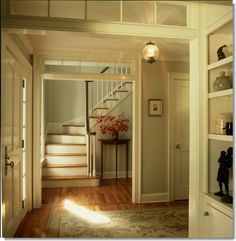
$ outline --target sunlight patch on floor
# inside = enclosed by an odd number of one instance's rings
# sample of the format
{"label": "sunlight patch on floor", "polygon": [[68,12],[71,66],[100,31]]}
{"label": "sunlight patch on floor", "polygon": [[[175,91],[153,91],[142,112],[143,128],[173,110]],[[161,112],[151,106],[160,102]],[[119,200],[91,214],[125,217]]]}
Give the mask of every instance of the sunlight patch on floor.
{"label": "sunlight patch on floor", "polygon": [[83,219],[88,221],[91,223],[98,223],[96,224],[105,223],[109,223],[110,221],[110,219],[106,216],[87,209],[79,205],[78,205],[71,201],[67,200],[65,200],[64,203],[64,208],[69,211]]}

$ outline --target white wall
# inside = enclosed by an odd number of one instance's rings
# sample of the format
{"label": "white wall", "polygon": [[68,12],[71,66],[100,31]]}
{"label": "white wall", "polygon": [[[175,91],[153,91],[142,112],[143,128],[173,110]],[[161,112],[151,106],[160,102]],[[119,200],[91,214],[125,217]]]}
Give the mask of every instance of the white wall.
{"label": "white wall", "polygon": [[[118,106],[109,113],[110,115],[114,115],[116,116],[123,113],[126,118],[129,119],[129,127],[127,132],[120,132],[118,137],[131,139],[129,143],[129,166],[128,171],[129,169],[129,174],[131,177],[132,167],[131,165],[132,161],[132,105],[132,94],[130,94],[127,98],[122,101]],[[104,148],[103,173],[105,178],[108,177],[115,177],[115,146],[110,146],[106,145]],[[118,171],[120,175],[120,177],[126,177],[125,146],[123,145],[118,147]],[[96,168],[98,173],[100,174],[100,170],[101,166],[100,167],[101,159],[101,145],[100,141],[97,141],[96,146],[97,144],[96,155],[97,164]],[[101,135],[99,125],[95,125],[94,131],[96,131],[97,135],[97,139],[102,138],[111,138],[111,136],[107,135]]]}
{"label": "white wall", "polygon": [[[176,72],[189,73],[189,64],[186,62],[162,61],[158,61],[152,64],[143,61],[142,66],[143,70],[142,83],[142,93],[143,97],[142,102],[142,188],[142,195],[149,194],[166,194],[168,190],[167,142],[167,120],[167,113],[168,101],[167,88],[168,72]],[[163,115],[159,117],[148,116],[148,99],[154,99],[160,97],[163,101]]]}
{"label": "white wall", "polygon": [[75,81],[53,80],[46,80],[47,84],[47,106],[46,110],[47,114],[47,121],[50,123],[62,123],[76,118],[85,114],[85,83],[82,81]]}

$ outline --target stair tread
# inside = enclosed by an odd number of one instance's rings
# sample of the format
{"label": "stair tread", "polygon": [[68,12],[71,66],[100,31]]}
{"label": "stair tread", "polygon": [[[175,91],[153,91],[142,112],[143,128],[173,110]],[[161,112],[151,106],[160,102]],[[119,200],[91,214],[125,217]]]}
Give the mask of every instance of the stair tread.
{"label": "stair tread", "polygon": [[107,107],[97,107],[92,110],[103,109],[110,109]]}
{"label": "stair tread", "polygon": [[123,83],[125,84],[133,84],[133,81],[127,81],[125,82]]}
{"label": "stair tread", "polygon": [[66,124],[61,126],[65,127],[85,127],[85,125],[81,124]]}
{"label": "stair tread", "polygon": [[113,92],[128,92],[128,90],[116,90]]}
{"label": "stair tread", "polygon": [[90,177],[91,176],[81,175],[79,176],[44,176],[43,175],[42,180],[81,180],[96,179],[100,179],[100,176]]}
{"label": "stair tread", "polygon": [[104,100],[104,102],[107,101],[118,101],[120,99],[108,98]]}
{"label": "stair tread", "polygon": [[58,135],[71,136],[85,136],[85,134],[76,134],[62,133],[49,133],[46,135]]}
{"label": "stair tread", "polygon": [[87,156],[87,154],[85,153],[46,153],[45,157],[46,155],[46,157],[49,156]]}
{"label": "stair tread", "polygon": [[70,168],[83,167],[87,167],[87,164],[45,164],[44,163],[43,168]]}
{"label": "stair tread", "polygon": [[84,143],[46,143],[46,146],[55,146],[53,145],[60,146],[86,146],[86,144]]}

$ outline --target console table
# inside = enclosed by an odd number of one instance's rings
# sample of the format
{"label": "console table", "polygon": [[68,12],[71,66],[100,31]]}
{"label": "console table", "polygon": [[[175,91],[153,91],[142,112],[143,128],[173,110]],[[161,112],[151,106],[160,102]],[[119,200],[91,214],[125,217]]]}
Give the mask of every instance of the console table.
{"label": "console table", "polygon": [[117,162],[118,146],[121,145],[125,145],[126,147],[126,168],[127,180],[128,178],[128,146],[130,139],[120,139],[116,140],[112,139],[99,139],[100,142],[101,140],[101,178],[103,178],[103,146],[106,145],[115,145],[115,153],[116,169],[116,180],[117,178]]}

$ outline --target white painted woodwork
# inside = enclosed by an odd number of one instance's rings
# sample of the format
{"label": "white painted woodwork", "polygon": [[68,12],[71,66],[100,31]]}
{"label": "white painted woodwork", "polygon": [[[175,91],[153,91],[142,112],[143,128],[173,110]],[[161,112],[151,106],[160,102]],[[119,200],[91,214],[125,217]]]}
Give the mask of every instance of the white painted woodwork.
{"label": "white painted woodwork", "polygon": [[56,154],[65,153],[71,153],[69,154],[76,153],[86,153],[86,145],[72,144],[58,144],[60,145],[53,144],[49,144],[47,145],[46,146],[46,153],[58,153]]}
{"label": "white painted woodwork", "polygon": [[232,96],[233,94],[233,89],[229,89],[225,90],[214,92],[208,94],[208,98],[210,99],[211,98],[221,97],[228,96]]}
{"label": "white painted woodwork", "polygon": [[74,134],[76,135],[64,134],[48,134],[47,138],[47,142],[50,143],[63,143],[68,144],[72,143],[79,144],[77,143],[81,144],[84,144],[85,142],[85,136],[83,135],[78,135]]}
{"label": "white painted woodwork", "polygon": [[[233,222],[232,209],[228,207],[227,208],[227,204],[223,204],[218,201],[220,201],[220,197],[216,197],[213,193],[212,195],[204,195],[203,198],[203,202],[201,211],[201,215],[202,221],[200,225],[201,227],[201,238],[232,238],[233,236]],[[218,199],[217,201],[216,203],[216,199]]]}
{"label": "white painted woodwork", "polygon": [[86,187],[99,186],[100,184],[100,179],[98,178],[85,178],[83,179],[80,178],[76,179],[68,179],[70,180],[65,179],[59,180],[60,179],[54,180],[43,180],[42,182],[42,186],[45,187],[49,188],[64,187]]}
{"label": "white painted woodwork", "polygon": [[[233,34],[232,23],[228,23],[232,20],[232,7],[224,8],[214,6],[211,14],[205,16],[205,25],[206,27],[202,36],[202,41],[203,55],[201,59],[202,61],[202,68],[199,68],[206,74],[200,79],[201,87],[201,98],[202,112],[200,125],[203,133],[200,143],[201,158],[199,174],[201,186],[198,193],[202,194],[199,199],[200,206],[199,227],[199,237],[210,238],[233,238],[233,215],[232,204],[226,204],[221,201],[221,198],[214,195],[214,192],[219,190],[218,182],[216,181],[219,164],[217,161],[221,150],[227,150],[228,147],[232,146],[233,136],[219,135],[214,134],[214,120],[217,115],[221,113],[228,113],[232,112],[233,93],[232,89],[215,92],[214,91],[211,86],[216,76],[219,76],[219,71],[226,71],[227,75],[231,75],[232,71],[232,63],[233,57],[226,54],[227,58],[217,61],[216,50],[222,45],[232,43],[232,38]],[[229,189],[232,190],[232,174],[229,168],[230,175],[229,178]],[[207,19],[214,19],[210,25]],[[209,9],[209,6],[203,10]]]}
{"label": "white painted woodwork", "polygon": [[222,59],[216,62],[214,62],[208,65],[208,70],[212,70],[220,67],[223,66],[230,64],[232,64],[233,60],[233,56],[229,56],[229,57]]}
{"label": "white painted woodwork", "polygon": [[233,142],[233,136],[229,135],[221,135],[213,134],[209,134],[208,137],[210,140],[219,140],[224,141]]}
{"label": "white painted woodwork", "polygon": [[[175,150],[175,154],[174,160],[175,164],[175,193],[174,195],[176,200],[183,199],[189,199],[189,81],[178,79],[176,79],[175,82],[174,94],[175,98],[174,103],[175,101],[174,112],[174,128]],[[178,144],[179,146],[180,149],[178,149]]]}
{"label": "white painted woodwork", "polygon": [[62,176],[69,177],[74,176],[87,175],[87,166],[83,167],[77,167],[74,166],[70,167],[49,167],[43,167],[43,177],[46,176],[53,176],[58,177]]}
{"label": "white painted woodwork", "polygon": [[[2,146],[1,144],[2,176],[2,219],[3,237],[13,237],[14,234],[31,204],[28,200],[30,191],[29,190],[30,184],[25,185],[25,207],[22,207],[23,190],[22,159],[22,148],[21,144],[22,136],[22,78],[27,78],[31,71],[31,68],[23,56],[8,36],[3,32],[2,41],[2,73],[1,92],[2,96],[1,101],[2,104],[1,109],[2,113],[1,134]],[[24,170],[28,181],[30,181],[29,175],[30,167],[30,163],[29,155],[31,152],[27,151],[26,156],[26,166]],[[27,125],[26,134],[29,141],[30,141],[30,135],[28,125],[29,118],[27,118],[25,124]],[[15,166],[11,167],[9,165],[5,171],[6,163],[13,162]],[[27,94],[27,102],[30,95],[30,90]]]}
{"label": "white painted woodwork", "polygon": [[43,162],[46,164],[56,164],[60,165],[67,164],[86,164],[87,162],[87,157],[86,155],[82,156],[75,155],[73,156],[63,156],[57,155],[59,156],[54,156],[46,155],[46,160]]}
{"label": "white painted woodwork", "polygon": [[169,145],[169,198],[172,202],[172,200],[189,199],[189,78],[188,74],[180,73],[169,73],[168,82],[168,90],[170,98],[168,115],[169,121],[169,135],[168,139]]}
{"label": "white painted woodwork", "polygon": [[81,126],[83,127],[69,126],[63,126],[64,133],[73,134],[81,134],[85,135],[86,132],[85,127]]}

